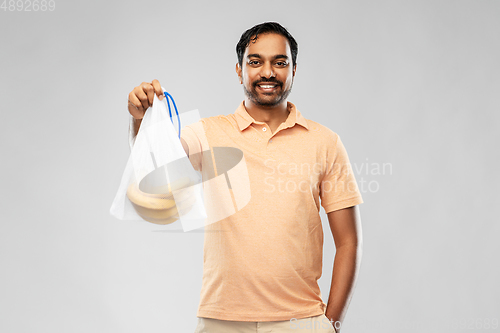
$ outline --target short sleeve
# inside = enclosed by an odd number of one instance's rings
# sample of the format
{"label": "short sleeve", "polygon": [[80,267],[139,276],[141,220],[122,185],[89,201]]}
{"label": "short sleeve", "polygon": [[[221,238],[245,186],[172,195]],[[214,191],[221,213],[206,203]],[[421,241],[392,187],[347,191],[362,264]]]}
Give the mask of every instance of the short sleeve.
{"label": "short sleeve", "polygon": [[362,197],[356,182],[354,174],[345,148],[339,136],[335,134],[334,142],[327,147],[326,168],[325,173],[320,185],[320,192],[321,204],[326,213],[357,205],[363,203]]}
{"label": "short sleeve", "polygon": [[201,172],[202,168],[202,144],[199,133],[200,127],[203,132],[203,127],[201,123],[198,122],[184,127],[181,131],[181,136],[186,142],[188,146],[189,150],[188,152],[190,161],[194,169]]}

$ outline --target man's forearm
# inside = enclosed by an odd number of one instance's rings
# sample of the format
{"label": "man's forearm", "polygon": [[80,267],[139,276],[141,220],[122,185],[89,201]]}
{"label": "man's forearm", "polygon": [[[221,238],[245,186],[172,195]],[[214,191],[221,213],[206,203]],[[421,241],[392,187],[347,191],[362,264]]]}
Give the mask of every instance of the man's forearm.
{"label": "man's forearm", "polygon": [[129,140],[129,146],[131,150],[134,145],[135,141],[135,139],[139,130],[140,125],[142,121],[142,119],[136,119],[131,115],[129,115],[129,128],[128,132],[129,132],[128,136]]}
{"label": "man's forearm", "polygon": [[325,315],[332,323],[337,330],[341,327],[351,299],[353,295],[354,289],[359,271],[362,254],[362,245],[358,244],[348,244],[337,248],[335,255],[330,292]]}
{"label": "man's forearm", "polygon": [[142,119],[137,119],[133,118],[133,136],[136,136],[139,130],[141,123],[142,123]]}

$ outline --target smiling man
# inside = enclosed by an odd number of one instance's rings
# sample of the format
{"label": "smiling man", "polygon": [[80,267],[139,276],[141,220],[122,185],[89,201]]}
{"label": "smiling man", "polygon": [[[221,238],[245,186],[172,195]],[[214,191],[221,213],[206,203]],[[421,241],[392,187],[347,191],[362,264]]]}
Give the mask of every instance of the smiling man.
{"label": "smiling man", "polygon": [[[256,117],[262,116],[268,118],[279,116],[284,117],[283,122],[288,115],[287,106],[287,98],[291,91],[294,76],[296,67],[294,63],[296,57],[296,53],[292,57],[291,50],[287,38],[278,34],[266,33],[268,34],[261,34],[260,38],[255,39],[251,39],[251,43],[246,47],[242,45],[249,38],[245,36],[243,40],[239,42],[237,47],[238,57],[238,62],[236,66],[236,71],[244,90],[246,96],[245,103],[246,110],[252,109],[253,113],[259,113]],[[295,47],[298,46],[293,42]],[[240,53],[244,50],[244,54]]]}
{"label": "smiling man", "polygon": [[[253,27],[242,34],[236,48],[238,60],[236,71],[245,94],[245,99],[233,114],[205,118],[182,129],[181,142],[195,169],[202,171],[211,167],[206,161],[203,152],[210,152],[212,147],[235,147],[243,152],[249,175],[251,198],[248,204],[234,214],[206,227],[204,250],[204,270],[196,333],[255,332],[339,332],[353,293],[360,265],[362,246],[361,225],[357,207],[362,201],[346,151],[338,135],[327,127],[303,117],[295,105],[288,101],[297,67],[298,44],[287,30],[277,23],[267,22]],[[325,209],[336,248],[328,305],[323,302],[318,282],[322,274],[323,230],[319,213],[321,205]],[[133,118],[131,127],[136,134],[145,111],[152,104],[154,94],[163,97],[160,83],[156,80],[150,83],[142,83],[129,94],[129,111]]]}

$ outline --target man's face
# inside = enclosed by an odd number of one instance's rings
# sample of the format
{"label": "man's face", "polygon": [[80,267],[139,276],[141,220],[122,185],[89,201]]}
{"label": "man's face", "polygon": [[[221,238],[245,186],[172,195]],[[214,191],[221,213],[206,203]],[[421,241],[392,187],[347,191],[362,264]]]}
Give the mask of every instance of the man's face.
{"label": "man's face", "polygon": [[272,107],[277,105],[286,100],[291,91],[295,69],[292,65],[291,51],[288,41],[284,36],[273,33],[268,33],[264,34],[259,34],[255,44],[251,41],[243,54],[242,68],[237,63],[236,70],[244,89],[246,95],[250,101],[260,106]]}

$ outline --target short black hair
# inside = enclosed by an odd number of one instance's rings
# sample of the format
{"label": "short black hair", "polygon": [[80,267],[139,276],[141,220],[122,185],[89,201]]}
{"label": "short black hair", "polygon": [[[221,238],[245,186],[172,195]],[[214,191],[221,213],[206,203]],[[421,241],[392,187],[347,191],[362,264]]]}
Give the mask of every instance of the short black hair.
{"label": "short black hair", "polygon": [[253,27],[245,31],[241,36],[239,41],[236,46],[236,51],[239,65],[242,66],[243,56],[247,47],[251,41],[255,42],[257,39],[259,34],[272,33],[280,34],[285,37],[288,41],[290,46],[292,57],[292,64],[294,68],[296,64],[296,60],[298,52],[298,45],[296,41],[290,33],[283,26],[276,22],[264,22]]}

